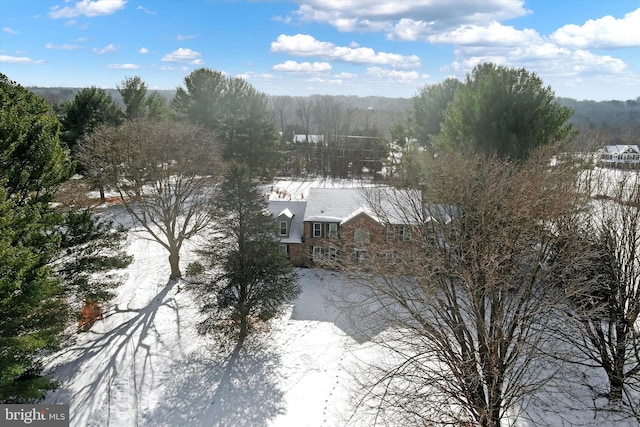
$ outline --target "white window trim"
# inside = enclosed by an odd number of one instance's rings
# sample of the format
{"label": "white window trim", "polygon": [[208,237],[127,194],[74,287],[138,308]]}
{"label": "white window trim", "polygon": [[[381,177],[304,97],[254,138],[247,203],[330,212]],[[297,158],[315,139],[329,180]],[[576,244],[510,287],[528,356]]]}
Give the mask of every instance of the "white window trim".
{"label": "white window trim", "polygon": [[312,249],[312,259],[314,262],[318,262],[322,260],[322,248],[318,246],[313,246]]}
{"label": "white window trim", "polygon": [[[312,236],[315,237],[322,237],[322,223],[312,223]],[[318,226],[318,229],[316,229],[316,226]]]}
{"label": "white window trim", "polygon": [[[280,221],[280,226],[279,235],[282,236],[287,236],[289,231],[288,222],[286,221]],[[283,223],[284,225],[284,234],[283,231]]]}
{"label": "white window trim", "polygon": [[[328,226],[328,237],[331,238],[337,238],[338,236],[338,224],[336,223],[329,223]],[[333,231],[332,228],[335,228]]]}

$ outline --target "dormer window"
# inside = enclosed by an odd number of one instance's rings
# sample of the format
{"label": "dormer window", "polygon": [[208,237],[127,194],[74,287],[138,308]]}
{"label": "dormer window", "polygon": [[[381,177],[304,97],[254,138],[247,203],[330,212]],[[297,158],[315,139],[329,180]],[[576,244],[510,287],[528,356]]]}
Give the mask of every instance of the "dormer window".
{"label": "dormer window", "polygon": [[280,221],[279,224],[279,232],[280,236],[287,236],[288,234],[288,222],[286,221]]}

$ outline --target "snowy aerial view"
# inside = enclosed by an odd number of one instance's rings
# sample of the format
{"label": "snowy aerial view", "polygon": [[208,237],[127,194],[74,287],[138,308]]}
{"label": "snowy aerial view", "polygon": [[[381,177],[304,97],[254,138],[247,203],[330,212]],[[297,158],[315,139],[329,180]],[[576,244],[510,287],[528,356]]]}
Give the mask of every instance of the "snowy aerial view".
{"label": "snowy aerial view", "polygon": [[637,1],[435,0],[72,0],[38,1],[0,0],[0,427],[213,427],[640,427],[640,7]]}
{"label": "snowy aerial view", "polygon": [[[351,287],[358,287],[346,274],[330,270],[303,268],[297,270],[302,293],[286,312],[250,337],[241,348],[224,346],[212,339],[196,334],[196,324],[200,316],[193,297],[177,282],[167,280],[169,272],[164,248],[134,230],[128,240],[128,251],[135,259],[125,272],[126,281],[118,290],[118,295],[105,309],[103,317],[89,331],[76,336],[72,345],[48,358],[47,365],[61,382],[61,387],[47,395],[45,403],[70,403],[73,426],[350,426],[366,426],[378,423],[376,414],[358,407],[358,376],[371,360],[384,355],[385,349],[363,339],[357,331],[345,302]],[[547,392],[529,413],[524,412],[510,421],[517,426],[634,426],[638,423],[627,416],[595,409],[606,401],[594,402],[588,390],[578,388],[557,393]],[[272,202],[285,197],[298,200],[308,199],[311,188],[332,189],[363,187],[359,182],[323,179],[307,181],[277,181],[263,190]],[[126,213],[117,204],[103,207],[103,215],[112,215],[126,224],[129,220]],[[587,401],[591,409],[576,409],[576,402]],[[577,370],[568,375],[586,375]],[[390,425],[406,425],[399,421]]]}

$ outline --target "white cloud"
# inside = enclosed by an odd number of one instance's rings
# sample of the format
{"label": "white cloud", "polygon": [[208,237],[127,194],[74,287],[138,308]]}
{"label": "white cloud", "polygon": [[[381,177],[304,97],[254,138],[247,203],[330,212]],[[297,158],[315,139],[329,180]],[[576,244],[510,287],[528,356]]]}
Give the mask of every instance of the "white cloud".
{"label": "white cloud", "polygon": [[189,68],[186,66],[175,67],[171,66],[166,66],[164,65],[159,68],[159,69],[163,71],[187,71]]}
{"label": "white cloud", "polygon": [[306,62],[299,62],[288,60],[281,64],[277,64],[273,66],[273,70],[280,71],[296,73],[310,73],[327,72],[331,70],[332,68],[331,64],[324,62],[312,62],[314,63]]}
{"label": "white cloud", "polygon": [[505,26],[497,22],[493,22],[486,26],[470,25],[464,25],[452,31],[429,36],[427,36],[427,40],[432,43],[443,43],[467,46],[479,45],[486,46],[510,46],[525,45],[542,42],[542,38],[536,31],[531,29],[517,30],[511,26]]}
{"label": "white cloud", "polygon": [[140,5],[138,6],[137,6],[136,10],[141,10],[147,14],[152,15],[156,15],[156,12],[149,9]]}
{"label": "white cloud", "polygon": [[378,79],[385,79],[399,81],[401,82],[414,81],[418,80],[420,77],[419,73],[415,71],[407,71],[390,69],[386,69],[379,67],[369,67],[366,72],[366,76]]}
{"label": "white cloud", "polygon": [[42,60],[34,60],[30,58],[26,57],[20,57],[5,55],[0,55],[0,63],[19,64],[40,64],[45,62]]}
{"label": "white cloud", "polygon": [[340,72],[342,73],[334,74],[333,78],[343,79],[350,79],[357,78],[358,76],[358,74],[345,72]]}
{"label": "white cloud", "polygon": [[[292,16],[300,21],[329,23],[340,31],[387,31],[389,38],[411,37],[411,32],[406,32],[409,23],[414,25],[414,30],[423,27],[428,30],[427,35],[456,28],[464,24],[482,25],[492,21],[503,20],[525,15],[530,12],[524,8],[524,0],[457,0],[454,6],[450,0],[412,0],[408,1],[387,0],[347,1],[325,0],[298,0],[299,8]],[[397,25],[404,20],[403,25]]]}
{"label": "white cloud", "polygon": [[3,30],[3,32],[10,34],[14,34],[12,35],[18,34],[18,31],[15,30],[9,27],[4,27]]}
{"label": "white cloud", "polygon": [[407,68],[416,67],[420,66],[420,60],[418,56],[414,55],[406,56],[398,54],[382,52],[377,52],[371,48],[361,47],[353,47],[337,46],[333,43],[316,40],[312,35],[298,34],[291,36],[281,34],[276,41],[271,43],[271,52],[290,54],[294,56],[307,57],[317,57],[325,59],[352,63],[363,64],[389,65],[394,67]]}
{"label": "white cloud", "polygon": [[142,54],[146,54],[150,51],[145,47],[141,47],[139,50],[139,53]]}
{"label": "white cloud", "polygon": [[545,80],[549,79],[555,85],[562,85],[566,86],[581,79],[590,80],[596,76],[613,80],[617,78],[622,80],[637,79],[630,71],[626,63],[620,59],[607,55],[598,55],[583,49],[572,50],[547,41],[538,43],[521,45],[509,47],[493,47],[463,46],[454,51],[457,59],[447,67],[443,67],[442,71],[451,72],[460,77],[469,72],[480,63],[489,62],[510,67],[523,67],[538,74]]}
{"label": "white cloud", "polygon": [[57,45],[53,43],[47,43],[46,45],[45,43],[45,48],[49,49],[58,50],[74,50],[79,48],[80,46],[79,45],[71,44],[65,44]]}
{"label": "white cloud", "polygon": [[[257,73],[249,71],[250,72],[241,73],[234,76],[245,80],[256,80],[254,79],[271,80],[275,78],[276,77],[272,74],[268,73]],[[223,74],[225,74],[224,71]]]}
{"label": "white cloud", "polygon": [[51,19],[68,18],[73,18],[79,16],[84,16],[91,17],[112,14],[125,7],[127,0],[97,0],[93,1],[89,0],[81,0],[70,7],[68,6],[63,7],[57,6],[52,7],[48,15]]}
{"label": "white cloud", "polygon": [[176,38],[179,41],[183,41],[193,39],[198,37],[198,35],[186,35],[178,34]]}
{"label": "white cloud", "polygon": [[126,64],[109,64],[108,63],[107,68],[111,69],[122,70],[129,70],[136,69],[140,68],[139,65],[128,63],[124,63]]}
{"label": "white cloud", "polygon": [[606,49],[624,47],[640,47],[640,7],[634,11],[627,14],[621,19],[617,19],[611,16],[606,16],[598,19],[586,21],[583,26],[573,25],[566,25],[558,29],[550,36],[552,40],[561,45],[574,48],[585,49]]}
{"label": "white cloud", "polygon": [[333,85],[341,85],[343,84],[343,80],[338,78],[327,78],[317,77],[313,77],[306,80],[307,82],[312,83],[330,84]]}
{"label": "white cloud", "polygon": [[111,44],[108,45],[100,49],[98,48],[93,48],[93,52],[97,54],[102,55],[111,52],[115,51],[116,49],[115,45]]}
{"label": "white cloud", "polygon": [[188,48],[180,48],[170,53],[165,55],[160,60],[164,62],[179,63],[187,63],[193,65],[200,65],[204,63],[200,58],[202,53],[195,51]]}

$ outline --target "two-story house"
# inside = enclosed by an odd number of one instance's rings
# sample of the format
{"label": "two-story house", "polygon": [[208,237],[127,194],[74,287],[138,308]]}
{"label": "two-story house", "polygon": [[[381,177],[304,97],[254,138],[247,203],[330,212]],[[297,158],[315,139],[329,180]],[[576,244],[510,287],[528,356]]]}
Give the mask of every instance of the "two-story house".
{"label": "two-story house", "polygon": [[311,265],[333,266],[338,267],[341,262],[368,263],[374,254],[378,255],[388,247],[385,243],[393,240],[393,247],[397,249],[397,242],[406,247],[411,240],[412,229],[416,224],[415,218],[404,212],[405,202],[417,196],[404,191],[385,187],[377,188],[325,189],[319,188],[311,189],[308,196],[308,203],[304,218],[305,251],[309,254]]}
{"label": "two-story house", "polygon": [[371,262],[389,262],[397,257],[410,258],[413,252],[418,249],[425,238],[435,237],[437,231],[448,225],[457,214],[456,210],[444,206],[422,203],[420,192],[387,187],[341,188],[337,189],[311,188],[305,201],[269,201],[269,209],[278,226],[282,250],[295,266],[320,266],[330,268],[340,268],[346,264],[366,265]]}

